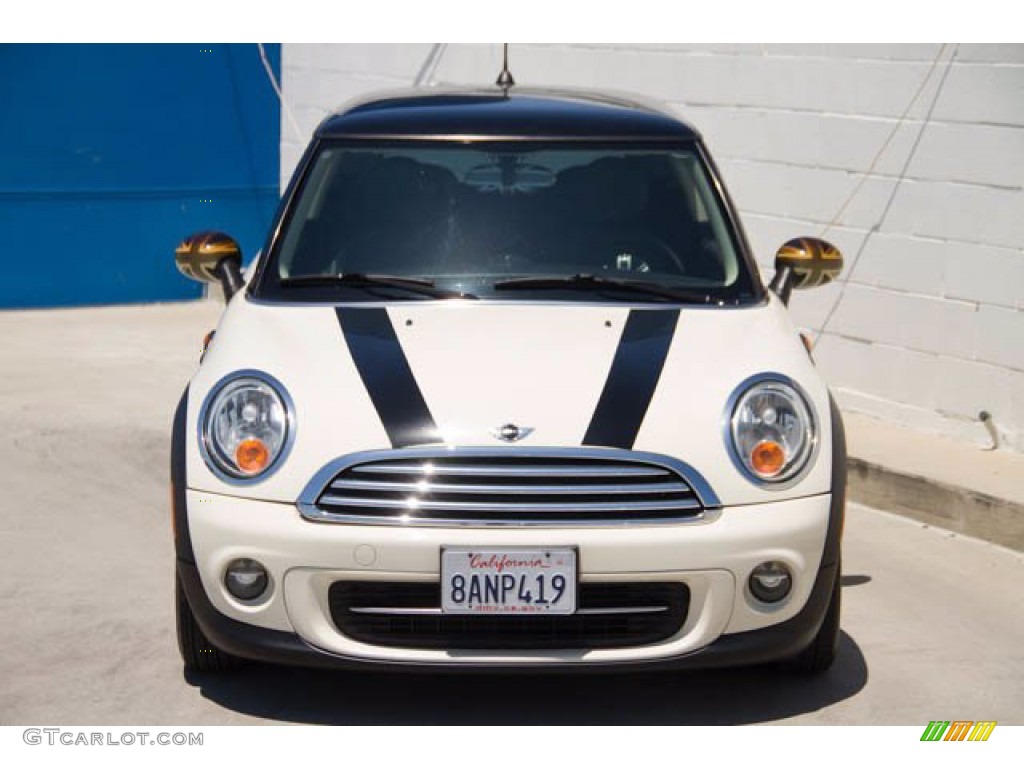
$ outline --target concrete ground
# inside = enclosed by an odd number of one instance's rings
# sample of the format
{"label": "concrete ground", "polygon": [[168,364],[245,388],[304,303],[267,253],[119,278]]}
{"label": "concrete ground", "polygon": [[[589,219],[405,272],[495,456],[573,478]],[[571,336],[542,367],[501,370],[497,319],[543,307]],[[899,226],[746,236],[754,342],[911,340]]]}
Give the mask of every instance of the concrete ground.
{"label": "concrete ground", "polygon": [[864,507],[852,505],[844,542],[843,635],[839,662],[825,677],[807,680],[766,669],[705,673],[576,677],[447,677],[313,672],[254,665],[234,678],[184,677],[175,647],[172,608],[172,566],[167,480],[169,429],[173,407],[196,363],[201,337],[217,321],[218,305],[204,303],[65,311],[0,313],[0,649],[0,724],[209,724],[277,721],[323,723],[548,723],[723,724],[727,723],[924,724],[933,719],[997,720],[1000,724],[1024,724],[1024,592],[1024,554]]}

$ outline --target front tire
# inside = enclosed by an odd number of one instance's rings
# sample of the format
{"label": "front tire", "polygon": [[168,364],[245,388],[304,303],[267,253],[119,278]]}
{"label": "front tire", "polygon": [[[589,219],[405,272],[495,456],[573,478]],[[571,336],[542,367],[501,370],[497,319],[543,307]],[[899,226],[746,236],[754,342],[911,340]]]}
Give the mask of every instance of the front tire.
{"label": "front tire", "polygon": [[821,627],[808,647],[795,657],[786,662],[787,669],[796,673],[813,676],[826,672],[833,664],[838,653],[841,605],[841,568],[837,567],[834,584],[828,608]]}
{"label": "front tire", "polygon": [[241,666],[241,659],[220,649],[207,639],[195,619],[179,577],[176,574],[175,582],[176,626],[178,645],[185,670],[202,673],[221,674],[232,672]]}

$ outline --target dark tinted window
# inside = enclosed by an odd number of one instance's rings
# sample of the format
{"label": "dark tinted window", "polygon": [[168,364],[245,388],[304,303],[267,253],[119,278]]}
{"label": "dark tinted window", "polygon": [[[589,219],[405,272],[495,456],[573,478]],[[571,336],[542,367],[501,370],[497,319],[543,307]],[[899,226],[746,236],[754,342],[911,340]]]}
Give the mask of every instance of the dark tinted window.
{"label": "dark tinted window", "polygon": [[[325,148],[317,157],[286,228],[276,260],[268,266],[267,283],[290,277],[361,272],[432,279],[437,285],[490,297],[494,282],[515,277],[591,274],[704,291],[714,298],[742,298],[752,291],[750,278],[699,155],[690,149],[628,149],[609,147],[493,143],[457,145],[398,144],[373,148],[344,146]],[[359,298],[354,286],[337,287],[346,300]],[[516,299],[532,295],[527,291],[500,297]]]}

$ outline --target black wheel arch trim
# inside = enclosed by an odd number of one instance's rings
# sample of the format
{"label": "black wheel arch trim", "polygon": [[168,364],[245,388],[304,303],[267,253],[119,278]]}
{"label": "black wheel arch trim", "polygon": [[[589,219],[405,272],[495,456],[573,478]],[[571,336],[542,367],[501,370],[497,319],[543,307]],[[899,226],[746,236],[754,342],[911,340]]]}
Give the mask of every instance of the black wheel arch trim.
{"label": "black wheel arch trim", "polygon": [[172,517],[175,551],[178,559],[190,563],[195,562],[188,522],[186,491],[187,487],[186,466],[187,462],[186,443],[186,428],[189,390],[187,386],[180,399],[174,415],[172,431],[170,466]]}
{"label": "black wheel arch trim", "polygon": [[836,564],[840,561],[841,540],[845,522],[845,508],[847,481],[847,451],[844,425],[841,413],[835,400],[830,392],[829,401],[831,417],[832,441],[831,497],[829,521],[822,558],[822,566]]}

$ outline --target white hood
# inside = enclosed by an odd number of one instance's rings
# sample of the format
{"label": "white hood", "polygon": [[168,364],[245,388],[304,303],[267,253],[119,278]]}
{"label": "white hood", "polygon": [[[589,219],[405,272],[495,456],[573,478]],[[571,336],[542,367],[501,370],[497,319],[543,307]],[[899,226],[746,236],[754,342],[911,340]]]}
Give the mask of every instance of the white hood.
{"label": "white hood", "polygon": [[[492,431],[509,422],[534,431],[516,444],[526,447],[577,447],[615,434],[633,442],[622,447],[673,456],[699,470],[726,506],[797,497],[830,491],[831,429],[827,391],[777,299],[757,307],[665,309],[654,303],[639,306],[469,301],[408,301],[375,308],[258,304],[238,295],[227,308],[210,349],[189,390],[188,484],[198,490],[293,503],[318,469],[339,455],[399,446],[386,400],[404,407],[419,396],[434,439],[450,445],[501,447]],[[224,376],[240,369],[257,369],[272,375],[288,390],[295,405],[295,442],[284,464],[266,480],[243,486],[230,485],[211,474],[200,457],[196,445],[198,410],[211,387]],[[753,374],[779,372],[801,384],[815,411],[820,446],[814,468],[795,487],[779,491],[755,487],[738,472],[728,455],[723,428],[724,408],[735,387]],[[370,313],[388,328],[390,351],[407,362],[406,372],[356,348],[358,338],[344,320],[353,313]],[[625,324],[639,322],[667,329],[657,361],[644,360],[647,348],[619,358]],[[610,431],[602,421],[621,419],[626,423]],[[614,364],[616,387],[604,396]],[[629,319],[632,313],[660,313],[655,317]]]}

